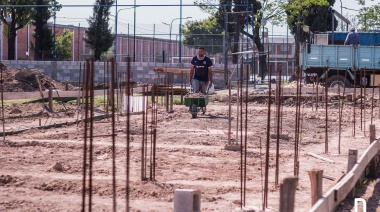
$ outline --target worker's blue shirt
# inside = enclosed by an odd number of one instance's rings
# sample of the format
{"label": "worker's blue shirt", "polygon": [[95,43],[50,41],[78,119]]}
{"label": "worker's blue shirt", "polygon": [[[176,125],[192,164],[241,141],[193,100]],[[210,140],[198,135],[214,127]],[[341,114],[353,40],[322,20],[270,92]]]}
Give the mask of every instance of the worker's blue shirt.
{"label": "worker's blue shirt", "polygon": [[359,35],[354,32],[349,32],[347,36],[344,44],[347,45],[358,45],[360,41]]}
{"label": "worker's blue shirt", "polygon": [[210,58],[206,56],[201,60],[196,56],[195,55],[191,61],[191,64],[194,65],[194,74],[193,79],[195,79],[201,81],[205,81],[205,82],[209,81],[209,75],[208,68],[213,66],[211,59]]}

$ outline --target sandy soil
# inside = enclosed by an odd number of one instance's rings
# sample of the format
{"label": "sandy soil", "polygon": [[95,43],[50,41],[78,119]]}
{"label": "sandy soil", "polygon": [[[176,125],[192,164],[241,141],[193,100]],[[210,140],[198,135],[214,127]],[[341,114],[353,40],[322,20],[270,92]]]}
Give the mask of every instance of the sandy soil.
{"label": "sandy soil", "polygon": [[[200,114],[197,119],[192,119],[187,107],[180,105],[174,107],[174,113],[167,113],[160,107],[158,118],[159,122],[157,138],[156,169],[156,182],[141,182],[141,161],[142,115],[133,115],[131,123],[131,156],[130,203],[131,211],[173,211],[173,191],[177,188],[200,189],[202,211],[232,211],[240,206],[240,152],[226,151],[224,147],[227,141],[228,125],[228,104],[222,101],[211,101],[204,116]],[[6,137],[6,142],[0,142],[0,211],[80,211],[82,203],[82,195],[83,134],[84,128],[82,124],[73,124],[51,129],[31,129],[19,134]],[[323,169],[325,175],[336,177],[347,168],[348,148],[357,148],[360,156],[369,144],[369,133],[360,129],[360,110],[357,109],[356,137],[353,137],[352,110],[351,105],[346,105],[342,125],[341,154],[338,154],[338,115],[336,104],[330,103],[328,136],[329,140],[329,153],[325,155],[325,140],[324,136],[325,110],[321,108],[316,111],[306,104],[301,110],[303,117],[299,157],[300,161],[299,183],[296,193],[296,211],[307,211],[311,205],[309,177],[307,171],[314,168]],[[265,100],[261,99],[259,103],[253,101],[249,103],[248,114],[247,195],[247,206],[261,206],[263,185],[267,114]],[[110,120],[99,120],[94,123],[94,134],[100,136],[94,138],[93,199],[93,211],[112,211],[112,168],[111,127]],[[280,179],[293,175],[294,153],[294,139],[295,107],[290,103],[283,109],[282,134],[288,134],[292,139],[280,141]],[[120,117],[116,124],[117,204],[117,211],[125,211],[126,175],[126,124],[125,117]],[[62,112],[60,117],[48,118],[38,106],[30,106],[33,115],[14,117],[5,121],[7,131],[22,127],[29,128],[38,126],[39,121],[50,124],[74,121],[76,117],[74,108],[70,113]],[[269,207],[272,211],[279,211],[279,189],[275,184],[275,155],[276,139],[270,140]],[[308,156],[308,151],[335,161],[331,163]],[[323,178],[323,187],[324,193],[331,186],[333,181]],[[367,109],[365,127],[368,131],[371,110]],[[234,102],[233,123],[236,124],[236,106]],[[275,132],[273,113],[271,132]],[[232,136],[236,136],[236,126],[233,126]],[[372,205],[370,210],[375,210],[379,205]],[[226,99],[219,95],[213,99]],[[380,126],[376,118],[376,129]],[[376,107],[374,117],[378,117]]]}

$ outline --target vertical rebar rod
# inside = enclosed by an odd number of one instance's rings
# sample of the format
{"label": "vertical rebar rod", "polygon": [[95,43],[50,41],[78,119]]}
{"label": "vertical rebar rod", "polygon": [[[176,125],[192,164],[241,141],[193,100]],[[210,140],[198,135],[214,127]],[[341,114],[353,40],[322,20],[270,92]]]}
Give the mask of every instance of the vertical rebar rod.
{"label": "vertical rebar rod", "polygon": [[94,58],[91,59],[90,78],[89,82],[90,84],[90,106],[89,110],[90,114],[90,131],[89,136],[90,144],[89,157],[90,161],[89,166],[89,211],[92,211],[92,201],[93,179],[92,181],[93,175],[93,140],[94,120],[93,116],[94,102]]}
{"label": "vertical rebar rod", "polygon": [[103,77],[103,102],[104,100],[103,104],[104,108],[106,111],[106,115],[108,115],[108,108],[107,106],[106,95],[107,97],[106,93],[108,89],[106,87],[107,82],[106,77],[106,73],[107,67],[106,63],[108,62],[104,62],[103,65],[104,68]]}
{"label": "vertical rebar rod", "polygon": [[172,73],[171,76],[170,84],[171,90],[170,105],[170,111],[173,111],[174,95],[174,73]]}
{"label": "vertical rebar rod", "polygon": [[231,93],[231,79],[229,79],[228,82],[229,95],[228,100],[229,107],[228,112],[229,110],[228,125],[228,145],[231,145],[231,133],[232,117],[232,109],[231,98],[232,100]]}
{"label": "vertical rebar rod", "polygon": [[1,100],[2,116],[2,123],[3,137],[3,141],[5,141],[5,120],[4,103],[4,86],[3,71],[3,67],[1,64],[1,82],[0,80],[1,84]]}
{"label": "vertical rebar rod", "polygon": [[278,98],[277,99],[277,129],[276,148],[276,161],[275,180],[275,185],[277,186],[279,183],[279,156],[280,158],[279,147],[280,143],[279,141],[280,131],[280,127],[281,109],[281,89],[282,69],[279,69],[279,79],[277,91],[278,91],[277,94]]}
{"label": "vertical rebar rod", "polygon": [[[354,101],[353,106],[353,135],[355,138],[356,130],[356,94],[357,78],[357,69],[358,68],[354,67],[354,93],[352,99]],[[359,84],[361,84],[360,82]]]}
{"label": "vertical rebar rod", "polygon": [[266,137],[267,135],[266,148],[265,168],[265,172],[264,191],[264,204],[266,209],[268,206],[268,193],[269,173],[269,162],[270,154],[269,156],[270,142],[270,131],[271,123],[270,125],[271,117],[271,92],[271,85],[270,80],[272,76],[272,70],[270,65],[269,68],[269,75],[268,86],[269,90],[268,95],[268,107],[267,122]]}
{"label": "vertical rebar rod", "polygon": [[236,115],[237,113],[236,118],[237,116],[236,121],[236,134],[235,132],[236,136],[235,141],[237,142],[239,141],[238,137],[239,133],[239,117],[240,107],[239,109],[240,101],[240,80],[237,80],[237,111]]}
{"label": "vertical rebar rod", "polygon": [[[145,127],[145,139],[144,144],[145,142],[144,159],[144,180],[147,180],[147,173],[146,175],[147,169],[147,162],[148,140],[148,118],[149,114],[148,105],[148,96],[146,96],[144,100],[145,104],[145,106],[144,110],[146,111],[145,122],[146,126]],[[149,85],[147,85],[147,92],[149,89]],[[151,89],[151,94],[152,92],[152,87]],[[152,93],[151,95],[153,95]],[[153,85],[152,86],[153,88]]]}
{"label": "vertical rebar rod", "polygon": [[181,95],[180,93],[181,97],[181,105],[183,105],[183,87],[184,81],[183,83],[184,79],[184,73],[185,72],[181,71]]}
{"label": "vertical rebar rod", "polygon": [[360,70],[360,129],[363,130],[363,72],[364,71]]}
{"label": "vertical rebar rod", "polygon": [[141,181],[144,181],[145,179],[145,144],[145,123],[146,117],[145,104],[145,100],[144,96],[145,92],[145,86],[142,87],[143,95],[143,103],[142,120],[142,135],[141,152]]}
{"label": "vertical rebar rod", "polygon": [[111,89],[110,82],[111,84],[109,77],[110,73],[109,75],[110,70],[109,67],[109,63],[108,59],[105,63],[106,80],[106,82],[108,83],[104,84],[103,89],[107,91],[107,94],[106,94],[104,99],[106,107],[106,116],[108,117],[109,112],[110,96],[110,87]]}
{"label": "vertical rebar rod", "polygon": [[130,102],[131,96],[130,87],[131,79],[130,75],[131,69],[131,59],[129,56],[127,59],[127,99],[127,105],[126,110],[127,108],[127,112],[126,128],[127,126],[126,133],[126,140],[127,138],[126,145],[126,211],[129,212],[130,206],[130,200],[129,202],[130,194],[130,145]]}
{"label": "vertical rebar rod", "polygon": [[319,89],[318,91],[319,83],[319,75],[315,76],[317,77],[316,86],[316,111],[318,111],[318,110],[319,104],[318,106],[319,102]]}
{"label": "vertical rebar rod", "polygon": [[364,94],[361,99],[362,99],[363,116],[363,123],[364,121],[363,126],[364,136],[366,136],[366,102],[363,100],[366,100],[366,94],[367,94],[366,90],[367,86],[365,85],[367,85],[366,68],[364,68],[364,75],[363,80],[364,86],[363,91],[364,89]]}
{"label": "vertical rebar rod", "polygon": [[239,95],[240,101],[240,144],[240,170],[241,194],[241,209],[245,203],[244,202],[244,178],[244,165],[243,152],[244,148],[243,141],[243,65],[241,61],[240,66],[240,72],[239,76],[240,86],[240,97]]}
{"label": "vertical rebar rod", "polygon": [[85,99],[84,104],[85,108],[84,113],[85,111],[84,128],[84,137],[83,156],[83,166],[82,191],[82,210],[80,211],[85,211],[86,199],[86,187],[87,163],[87,152],[88,126],[88,117],[89,97],[89,78],[90,74],[89,67],[89,60],[86,60],[86,64],[83,77],[84,77],[84,82],[83,86],[84,88],[83,93],[85,93]]}
{"label": "vertical rebar rod", "polygon": [[[79,125],[79,113],[81,112],[81,108],[80,108],[83,103],[83,101],[81,105],[81,101],[82,99],[80,97],[81,89],[78,90],[77,105],[77,116],[76,120]],[[80,67],[79,65],[79,76],[78,81],[79,87],[81,87],[82,73],[82,63],[79,63]],[[82,82],[82,97],[84,92],[85,91],[84,89],[84,85]],[[84,74],[83,75],[84,77]]]}
{"label": "vertical rebar rod", "polygon": [[246,206],[246,189],[247,171],[247,153],[248,131],[248,105],[249,95],[248,91],[249,75],[249,65],[246,65],[246,86],[245,105],[245,129],[244,148],[244,187],[244,206]]}
{"label": "vertical rebar rod", "polygon": [[338,82],[338,112],[339,124],[338,129],[339,127],[338,132],[339,130],[338,135],[338,154],[340,154],[341,150],[340,152],[341,142],[341,119],[342,121],[341,112],[341,98],[340,89],[340,85]]}
{"label": "vertical rebar rod", "polygon": [[328,68],[325,68],[325,153],[328,153]]}
{"label": "vertical rebar rod", "polygon": [[373,76],[372,85],[372,98],[371,102],[372,100],[371,104],[372,108],[371,106],[371,125],[373,125],[373,120],[374,104],[374,100],[375,84],[375,69],[373,69],[373,73],[372,78]]}
{"label": "vertical rebar rod", "polygon": [[301,76],[300,75],[300,69],[301,68],[297,67],[297,78],[296,97],[296,101],[295,124],[295,132],[294,139],[295,137],[294,154],[294,175],[297,176],[298,176],[298,153],[299,135],[299,124],[298,124],[300,120],[299,117],[299,103],[298,99],[300,98],[300,92],[299,87],[301,86],[300,81]]}
{"label": "vertical rebar rod", "polygon": [[115,62],[113,58],[112,58],[110,62],[111,62],[111,81],[110,90],[111,110],[111,114],[112,134],[112,176],[113,202],[113,211],[116,212],[117,210],[117,200],[116,202],[117,197],[116,190],[116,144],[115,146],[116,141],[115,130],[116,132],[115,117],[115,101],[114,96],[115,96],[114,92],[115,88],[114,89],[115,79]]}
{"label": "vertical rebar rod", "polygon": [[[153,169],[152,165],[153,157],[152,159],[153,151],[153,132],[155,125],[154,127],[155,112],[155,108],[158,107],[158,100],[157,98],[157,103],[154,101],[156,100],[155,97],[157,85],[153,81],[152,94],[152,107],[151,111],[152,111],[151,121],[151,125],[150,138],[151,138],[150,145],[150,159],[149,164],[150,162],[149,171],[149,180],[152,181],[153,179],[153,173],[152,169]],[[159,80],[158,78],[158,82],[159,84]]]}

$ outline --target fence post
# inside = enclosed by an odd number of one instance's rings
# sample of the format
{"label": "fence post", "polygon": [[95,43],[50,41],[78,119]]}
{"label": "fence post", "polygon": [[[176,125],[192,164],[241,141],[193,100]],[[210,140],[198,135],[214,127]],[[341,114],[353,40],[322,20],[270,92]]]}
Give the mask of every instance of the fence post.
{"label": "fence post", "polygon": [[298,178],[296,177],[288,177],[284,179],[282,184],[280,186],[280,206],[279,211],[282,212],[293,212],[294,210],[295,193],[298,182]]}
{"label": "fence post", "polygon": [[[358,150],[356,149],[349,149],[348,160],[347,173],[354,167],[357,162],[358,152]],[[355,197],[355,185],[352,190],[350,192],[348,196],[353,197],[351,198]]]}
{"label": "fence post", "polygon": [[322,184],[323,174],[323,170],[315,169],[313,169],[308,171],[311,183],[311,206],[312,206],[318,201],[321,196],[322,198]]}
{"label": "fence post", "polygon": [[[377,155],[375,155],[375,157],[371,160],[370,165],[370,171],[369,176],[373,178],[376,178],[377,176]],[[370,125],[370,143],[374,142],[376,139],[376,130],[375,125]]]}
{"label": "fence post", "polygon": [[53,113],[53,92],[52,88],[49,88],[48,93],[49,108]]}

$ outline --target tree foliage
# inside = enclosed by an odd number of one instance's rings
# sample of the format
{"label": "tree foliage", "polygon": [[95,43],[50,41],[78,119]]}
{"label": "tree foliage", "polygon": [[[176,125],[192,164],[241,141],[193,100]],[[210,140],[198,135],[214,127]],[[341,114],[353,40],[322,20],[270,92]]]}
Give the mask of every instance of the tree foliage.
{"label": "tree foliage", "polygon": [[361,9],[360,10],[358,17],[358,23],[360,27],[360,29],[366,31],[379,30],[380,28],[380,15],[379,17],[380,11],[380,3],[376,4],[378,5],[374,5],[369,7],[364,7]]}
{"label": "tree foliage", "polygon": [[[54,0],[33,0],[34,5],[37,6],[33,10],[31,15],[32,23],[35,27],[35,31],[34,35],[35,41],[34,47],[35,55],[35,60],[47,59],[51,59],[53,55],[54,45],[54,36],[52,32],[49,28],[47,23],[50,18],[54,16],[54,6],[56,6],[55,11],[59,11],[62,6],[58,2],[54,2]],[[39,7],[39,5],[51,5],[51,7]]]}
{"label": "tree foliage", "polygon": [[[7,26],[8,32],[8,59],[10,60],[14,60],[15,58],[15,40],[17,35],[16,31],[22,28],[30,22],[31,15],[33,10],[31,9],[33,8],[23,7],[14,7],[8,6],[10,7],[0,8],[0,19],[2,23],[6,26]],[[34,5],[32,4],[34,3],[29,0],[0,0],[0,5]],[[7,24],[6,17],[11,17],[11,22]]]}
{"label": "tree foliage", "polygon": [[58,60],[66,60],[72,57],[71,47],[72,45],[73,34],[69,29],[65,29],[62,34],[62,35],[57,37],[57,46],[56,44],[57,56]]}
{"label": "tree foliage", "polygon": [[224,29],[219,25],[218,26],[217,20],[215,16],[210,16],[208,19],[196,21],[192,21],[188,22],[184,25],[183,30],[184,39],[183,41],[185,45],[197,47],[202,46],[206,48],[206,51],[212,54],[219,53],[223,51],[223,33]]}
{"label": "tree foliage", "polygon": [[[109,27],[109,23],[110,8],[113,4],[115,0],[96,0],[93,10],[93,16],[88,19],[89,27],[86,31],[87,38],[85,40],[86,44],[91,48],[94,53],[95,60],[100,60],[102,53],[107,52],[112,45],[114,38],[111,32],[111,28]],[[106,6],[98,6],[100,5],[108,5]]]}

